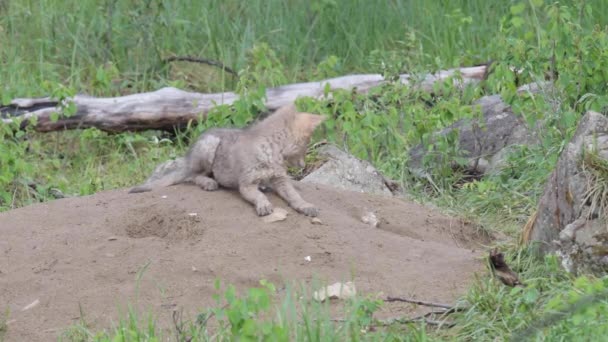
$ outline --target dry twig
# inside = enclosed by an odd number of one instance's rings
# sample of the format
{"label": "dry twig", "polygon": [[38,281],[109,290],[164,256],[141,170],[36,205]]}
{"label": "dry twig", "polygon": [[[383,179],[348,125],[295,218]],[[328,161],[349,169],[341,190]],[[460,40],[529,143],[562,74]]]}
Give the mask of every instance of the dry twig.
{"label": "dry twig", "polygon": [[[394,297],[388,296],[385,301],[388,302],[403,302],[415,304],[423,306],[433,307],[437,307],[442,308],[448,310],[456,310],[457,308],[451,305],[438,303],[428,302],[419,300],[411,299],[400,297]],[[458,309],[458,311],[462,310]]]}
{"label": "dry twig", "polygon": [[164,59],[163,62],[164,64],[176,61],[183,61],[196,63],[205,64],[223,69],[224,71],[238,77],[238,73],[231,68],[223,64],[222,62],[205,58],[186,56],[172,56]]}

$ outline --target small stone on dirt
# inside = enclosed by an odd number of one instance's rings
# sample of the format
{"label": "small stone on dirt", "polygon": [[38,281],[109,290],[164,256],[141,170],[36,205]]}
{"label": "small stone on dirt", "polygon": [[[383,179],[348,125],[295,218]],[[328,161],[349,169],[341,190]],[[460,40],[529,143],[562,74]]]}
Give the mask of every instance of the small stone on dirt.
{"label": "small stone on dirt", "polygon": [[197,213],[189,213],[188,215],[192,217],[198,216],[197,215]]}
{"label": "small stone on dirt", "polygon": [[305,261],[310,262],[311,260],[311,256],[306,256],[305,259]]}
{"label": "small stone on dirt", "polygon": [[35,307],[40,303],[39,299],[37,299],[28,305],[24,307],[23,307],[21,311],[26,311]]}
{"label": "small stone on dirt", "polygon": [[266,223],[271,223],[279,221],[282,221],[286,219],[288,214],[287,210],[286,210],[282,208],[275,208],[271,214],[266,216],[261,219]]}
{"label": "small stone on dirt", "polygon": [[114,241],[118,239],[116,236],[110,236],[109,238],[108,236],[108,241]]}
{"label": "small stone on dirt", "polygon": [[361,217],[361,221],[374,227],[378,227],[379,223],[379,222],[376,216],[373,212],[368,212]]}
{"label": "small stone on dirt", "polygon": [[322,225],[323,223],[319,218],[315,217],[311,219],[311,223],[317,225]]}
{"label": "small stone on dirt", "polygon": [[322,302],[328,299],[347,299],[352,298],[356,295],[356,291],[354,283],[350,282],[343,283],[339,282],[334,284],[330,285],[319,291],[314,292],[313,297],[316,301]]}
{"label": "small stone on dirt", "polygon": [[162,199],[165,199],[169,197],[166,195],[161,196]]}

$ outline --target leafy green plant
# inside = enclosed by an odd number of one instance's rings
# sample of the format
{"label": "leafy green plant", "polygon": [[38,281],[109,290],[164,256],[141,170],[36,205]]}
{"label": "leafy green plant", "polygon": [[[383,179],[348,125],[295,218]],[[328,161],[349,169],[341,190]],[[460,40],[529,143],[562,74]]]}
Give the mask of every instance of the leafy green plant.
{"label": "leafy green plant", "polygon": [[[247,291],[247,295],[241,298],[237,297],[234,286],[229,286],[224,293],[224,298],[226,301],[226,307],[219,306],[212,310],[213,313],[219,324],[220,331],[229,331],[232,337],[241,340],[256,340],[268,338],[271,334],[276,336],[280,340],[286,340],[286,331],[279,326],[273,326],[270,322],[256,321],[259,315],[269,310],[271,302],[271,297],[276,291],[273,285],[262,280],[261,287],[251,288]],[[220,283],[216,280],[216,289],[219,290]],[[215,298],[219,305],[219,295]]]}
{"label": "leafy green plant", "polygon": [[0,209],[5,209],[13,208],[19,204],[15,202],[18,196],[24,195],[29,197],[28,179],[23,176],[31,173],[35,167],[27,162],[25,158],[28,148],[28,144],[25,138],[25,132],[16,130],[19,124],[15,123],[14,125],[0,125],[0,166],[0,198]]}
{"label": "leafy green plant", "polygon": [[219,279],[215,284],[218,293],[214,296],[217,304],[198,315],[195,320],[183,322],[180,314],[174,314],[174,326],[171,331],[157,326],[153,319],[142,320],[131,309],[125,319],[120,319],[116,327],[104,332],[92,333],[84,323],[68,328],[63,335],[65,341],[162,341],[168,335],[174,335],[178,341],[260,341],[323,341],[327,340],[378,341],[414,341],[431,340],[423,328],[399,325],[402,329],[393,331],[390,326],[371,329],[377,323],[373,316],[382,306],[382,301],[369,298],[352,298],[339,305],[342,318],[335,319],[336,314],[332,314],[328,303],[320,303],[306,299],[306,291],[296,293],[289,285],[281,295],[272,283],[262,280],[259,286],[247,289],[240,296],[233,285],[229,285],[222,291]]}
{"label": "leafy green plant", "polygon": [[10,311],[7,309],[6,308],[5,312],[0,315],[0,341],[4,341],[4,337],[8,329],[7,321],[8,321]]}

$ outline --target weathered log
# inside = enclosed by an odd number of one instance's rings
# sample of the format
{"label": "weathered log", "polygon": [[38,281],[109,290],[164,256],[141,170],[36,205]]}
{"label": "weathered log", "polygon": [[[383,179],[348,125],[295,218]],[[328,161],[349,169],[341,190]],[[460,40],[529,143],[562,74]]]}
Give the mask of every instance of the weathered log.
{"label": "weathered log", "polygon": [[[35,130],[43,132],[94,127],[107,132],[138,131],[151,129],[172,130],[176,127],[204,118],[213,107],[223,104],[232,104],[239,96],[233,92],[205,94],[185,91],[169,87],[155,91],[112,98],[98,98],[82,95],[67,99],[76,106],[76,113],[69,117],[62,116],[56,121],[51,120],[52,114],[58,112],[58,102],[50,98],[34,98],[14,99],[7,107],[0,107],[0,114],[4,123],[9,123],[16,119],[15,114],[24,119],[21,124],[23,129],[31,118],[36,118]],[[316,82],[299,83],[267,89],[265,106],[271,111],[293,102],[299,97],[321,97],[327,84],[332,89],[354,89],[358,92],[364,92],[386,81],[380,74],[363,74],[343,76]],[[483,79],[488,67],[480,66],[446,70],[427,75],[420,84],[422,88],[430,91],[436,82],[443,81],[459,72],[461,79],[454,78],[455,86],[461,86],[477,82]],[[404,84],[410,84],[411,75],[405,74],[400,76],[400,81]]]}

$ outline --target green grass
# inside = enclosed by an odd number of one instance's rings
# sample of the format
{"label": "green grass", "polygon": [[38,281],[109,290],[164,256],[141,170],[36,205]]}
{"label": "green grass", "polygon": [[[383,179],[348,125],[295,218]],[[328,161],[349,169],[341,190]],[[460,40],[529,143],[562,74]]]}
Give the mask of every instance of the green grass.
{"label": "green grass", "polygon": [[[511,267],[524,279],[525,287],[508,288],[493,279],[478,279],[464,299],[471,307],[461,314],[457,332],[458,340],[488,341],[498,339],[502,340],[573,341],[586,341],[601,340],[608,329],[608,321],[605,315],[608,309],[608,278],[601,279],[590,276],[575,277],[565,272],[561,267],[556,257],[539,258],[534,248],[514,250],[508,257]],[[584,305],[576,307],[579,303]]]}
{"label": "green grass", "polygon": [[[234,81],[230,76],[208,69],[189,71],[190,66],[182,67],[176,76],[157,69],[160,60],[171,55],[191,55],[216,59],[239,71],[247,64],[247,53],[255,43],[267,42],[285,66],[286,81],[309,80],[319,62],[336,55],[341,62],[336,67],[339,73],[379,71],[371,56],[374,51],[380,53],[397,50],[404,55],[421,52],[411,63],[444,67],[485,62],[498,54],[491,44],[499,30],[502,16],[509,11],[512,1],[434,1],[416,0],[372,2],[363,0],[319,0],[311,1],[255,0],[246,2],[217,0],[186,2],[159,0],[42,0],[38,1],[3,1],[0,10],[0,89],[3,101],[13,97],[48,95],[43,83],[62,84],[96,95],[105,95],[154,89],[173,81],[201,91],[220,90],[234,87]],[[594,9],[593,17],[585,18],[584,25],[607,24],[608,4],[601,0],[587,0]],[[418,46],[409,46],[410,34],[418,37]],[[565,0],[565,4],[578,2]]]}
{"label": "green grass", "polygon": [[[136,181],[145,179],[157,164],[171,158],[184,151],[184,146],[178,141],[171,141],[167,139],[160,139],[153,135],[140,134],[136,135],[128,134],[111,135],[95,130],[85,130],[77,133],[68,133],[30,134],[27,141],[21,141],[13,145],[7,145],[10,140],[3,146],[11,149],[4,154],[6,159],[0,158],[12,168],[4,171],[2,176],[6,177],[3,201],[0,201],[0,210],[5,210],[53,198],[50,189],[59,189],[64,195],[71,196],[87,195],[103,190],[132,186]],[[0,156],[3,150],[0,146]]]}
{"label": "green grass", "polygon": [[[61,336],[60,341],[161,341],[175,338],[179,341],[216,341],[230,340],[253,341],[265,340],[278,341],[339,341],[359,339],[369,341],[392,340],[415,341],[430,340],[423,325],[419,323],[411,323],[391,326],[381,323],[372,316],[383,306],[382,301],[371,297],[356,296],[339,302],[330,303],[311,300],[311,290],[305,286],[295,286],[288,284],[281,290],[277,290],[273,284],[261,280],[259,286],[250,288],[239,293],[231,284],[221,289],[218,280],[216,284],[215,305],[193,317],[177,312],[173,315],[173,324],[169,327],[160,327],[152,320],[142,317],[142,314],[129,309],[127,314],[112,328],[99,332],[91,331],[85,320],[64,330]],[[334,308],[334,314],[330,313],[330,306]]]}
{"label": "green grass", "polygon": [[[4,104],[16,97],[67,95],[80,92],[101,97],[151,90],[167,85],[204,92],[234,90],[243,96],[233,109],[227,106],[217,108],[207,121],[173,136],[156,132],[109,134],[93,129],[43,134],[29,131],[15,133],[11,127],[0,125],[0,212],[53,198],[52,187],[68,195],[87,195],[103,190],[127,187],[142,181],[158,163],[181,154],[192,136],[212,125],[243,125],[253,120],[261,108],[259,86],[269,86],[359,72],[382,73],[388,76],[401,72],[419,73],[495,60],[496,68],[485,83],[461,92],[446,84],[431,94],[392,83],[362,95],[334,91],[332,100],[301,99],[299,106],[331,116],[318,136],[345,147],[354,155],[368,160],[393,179],[398,180],[416,199],[437,204],[445,211],[468,218],[515,241],[518,232],[535,209],[545,181],[582,114],[588,109],[608,113],[608,2],[600,0],[550,2],[530,1],[371,1],[329,0],[303,1],[255,0],[244,2],[235,0],[188,2],[153,0],[64,0],[0,1],[0,99]],[[501,247],[508,251],[508,261],[528,286],[512,290],[485,276],[480,278],[463,299],[470,309],[455,315],[456,328],[436,331],[424,326],[393,327],[362,333],[375,302],[362,298],[347,304],[360,314],[346,316],[344,322],[332,322],[322,306],[310,306],[288,297],[280,299],[279,313],[269,320],[264,304],[250,317],[243,314],[249,296],[271,296],[256,290],[226,307],[217,304],[216,313],[237,315],[217,332],[193,322],[181,336],[198,336],[198,340],[244,336],[244,325],[259,335],[269,333],[279,341],[286,334],[297,340],[505,340],[590,293],[598,296],[593,304],[558,315],[561,319],[540,330],[539,340],[586,340],[606,334],[606,278],[565,275],[554,258],[544,259],[512,243]],[[442,163],[432,164],[432,183],[414,179],[406,172],[407,150],[422,142],[428,149],[430,134],[458,120],[476,117],[469,104],[485,94],[500,94],[541,138],[540,145],[515,148],[502,172],[463,185],[461,175]],[[68,340],[128,341],[153,339],[174,327],[160,327],[132,312],[113,330],[99,333],[88,329],[85,322],[65,333]],[[548,71],[558,71],[555,92],[521,97],[514,92],[518,85],[544,78]],[[240,72],[237,78],[216,68],[183,62],[163,65],[160,60],[174,54],[213,58]],[[449,161],[459,161],[459,152],[452,135],[432,147]],[[599,204],[605,203],[605,182],[593,194]],[[509,70],[510,66],[525,70],[518,78]],[[8,328],[0,318],[0,336]],[[295,309],[304,311],[303,316],[293,316]]]}
{"label": "green grass", "polygon": [[0,341],[4,341],[4,337],[8,328],[7,326],[8,316],[8,309],[7,311],[0,314]]}

